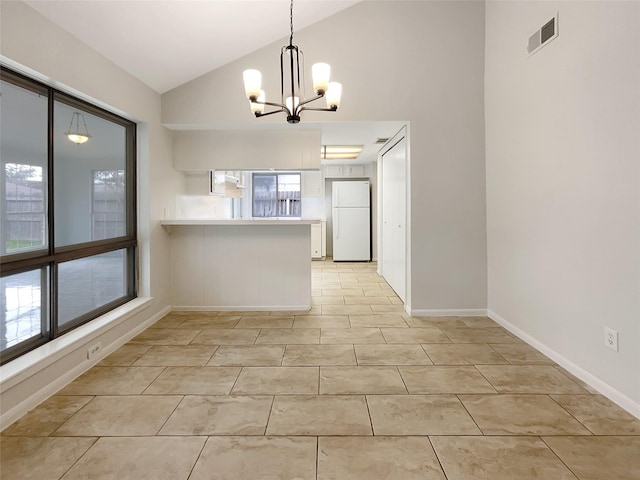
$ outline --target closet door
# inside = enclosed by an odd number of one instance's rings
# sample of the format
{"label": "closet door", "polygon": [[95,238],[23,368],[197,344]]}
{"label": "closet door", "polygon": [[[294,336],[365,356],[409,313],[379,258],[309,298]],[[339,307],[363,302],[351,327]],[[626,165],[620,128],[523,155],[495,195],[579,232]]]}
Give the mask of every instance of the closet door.
{"label": "closet door", "polygon": [[406,161],[407,153],[406,138],[403,137],[400,141],[382,155],[382,249],[382,274],[387,282],[404,302],[406,298],[406,214],[407,210],[406,199]]}

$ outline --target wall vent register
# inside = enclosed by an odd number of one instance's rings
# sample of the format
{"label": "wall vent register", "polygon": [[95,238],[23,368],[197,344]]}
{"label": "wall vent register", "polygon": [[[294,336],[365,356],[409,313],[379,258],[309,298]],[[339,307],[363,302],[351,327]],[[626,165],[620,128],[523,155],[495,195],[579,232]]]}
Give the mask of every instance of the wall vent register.
{"label": "wall vent register", "polygon": [[527,50],[530,56],[534,54],[557,37],[558,35],[558,13],[539,29],[530,36],[528,42]]}

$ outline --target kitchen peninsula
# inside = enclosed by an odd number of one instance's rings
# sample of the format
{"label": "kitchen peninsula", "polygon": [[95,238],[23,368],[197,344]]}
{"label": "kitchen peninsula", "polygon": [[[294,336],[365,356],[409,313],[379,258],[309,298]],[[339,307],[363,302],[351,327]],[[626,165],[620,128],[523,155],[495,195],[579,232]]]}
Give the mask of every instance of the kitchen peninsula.
{"label": "kitchen peninsula", "polygon": [[178,219],[161,221],[161,225],[170,233],[172,274],[171,283],[173,308],[183,310],[256,310],[309,310],[311,306],[311,225],[321,223],[317,220],[284,219],[271,218],[267,219]]}

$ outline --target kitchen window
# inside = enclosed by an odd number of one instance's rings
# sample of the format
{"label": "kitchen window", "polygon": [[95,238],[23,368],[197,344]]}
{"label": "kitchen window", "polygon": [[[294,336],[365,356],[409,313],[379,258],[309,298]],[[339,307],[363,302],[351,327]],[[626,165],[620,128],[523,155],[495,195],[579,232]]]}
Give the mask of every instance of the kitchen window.
{"label": "kitchen window", "polygon": [[301,217],[301,173],[253,173],[252,178],[252,217]]}
{"label": "kitchen window", "polygon": [[[0,176],[0,363],[5,363],[137,297],[136,268],[136,125],[128,120],[2,67],[0,71],[1,90],[0,115],[2,119]],[[77,115],[83,115],[90,137],[85,144],[72,143],[66,134],[74,131],[70,124]]]}

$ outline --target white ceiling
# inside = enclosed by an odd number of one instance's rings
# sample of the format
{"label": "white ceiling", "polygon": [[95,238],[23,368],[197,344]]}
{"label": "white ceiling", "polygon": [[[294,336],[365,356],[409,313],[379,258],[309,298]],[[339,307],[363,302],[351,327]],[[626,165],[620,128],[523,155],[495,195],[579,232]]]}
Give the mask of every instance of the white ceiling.
{"label": "white ceiling", "polygon": [[[27,4],[55,23],[158,92],[163,93],[273,42],[289,36],[289,0],[47,0],[26,0]],[[294,29],[298,30],[334,14],[358,2],[358,0],[297,0],[294,4]]]}
{"label": "white ceiling", "polygon": [[[290,0],[26,0],[27,4],[117,65],[159,93],[163,93],[289,35],[289,16]],[[364,149],[356,162],[375,162],[380,145],[374,144],[378,138],[393,136],[403,125],[399,122],[328,122],[313,125],[305,123],[304,128],[317,128],[322,130],[322,144],[347,145],[364,145]],[[295,0],[294,5],[294,30],[297,31],[364,0]],[[284,121],[281,128],[288,128]]]}

